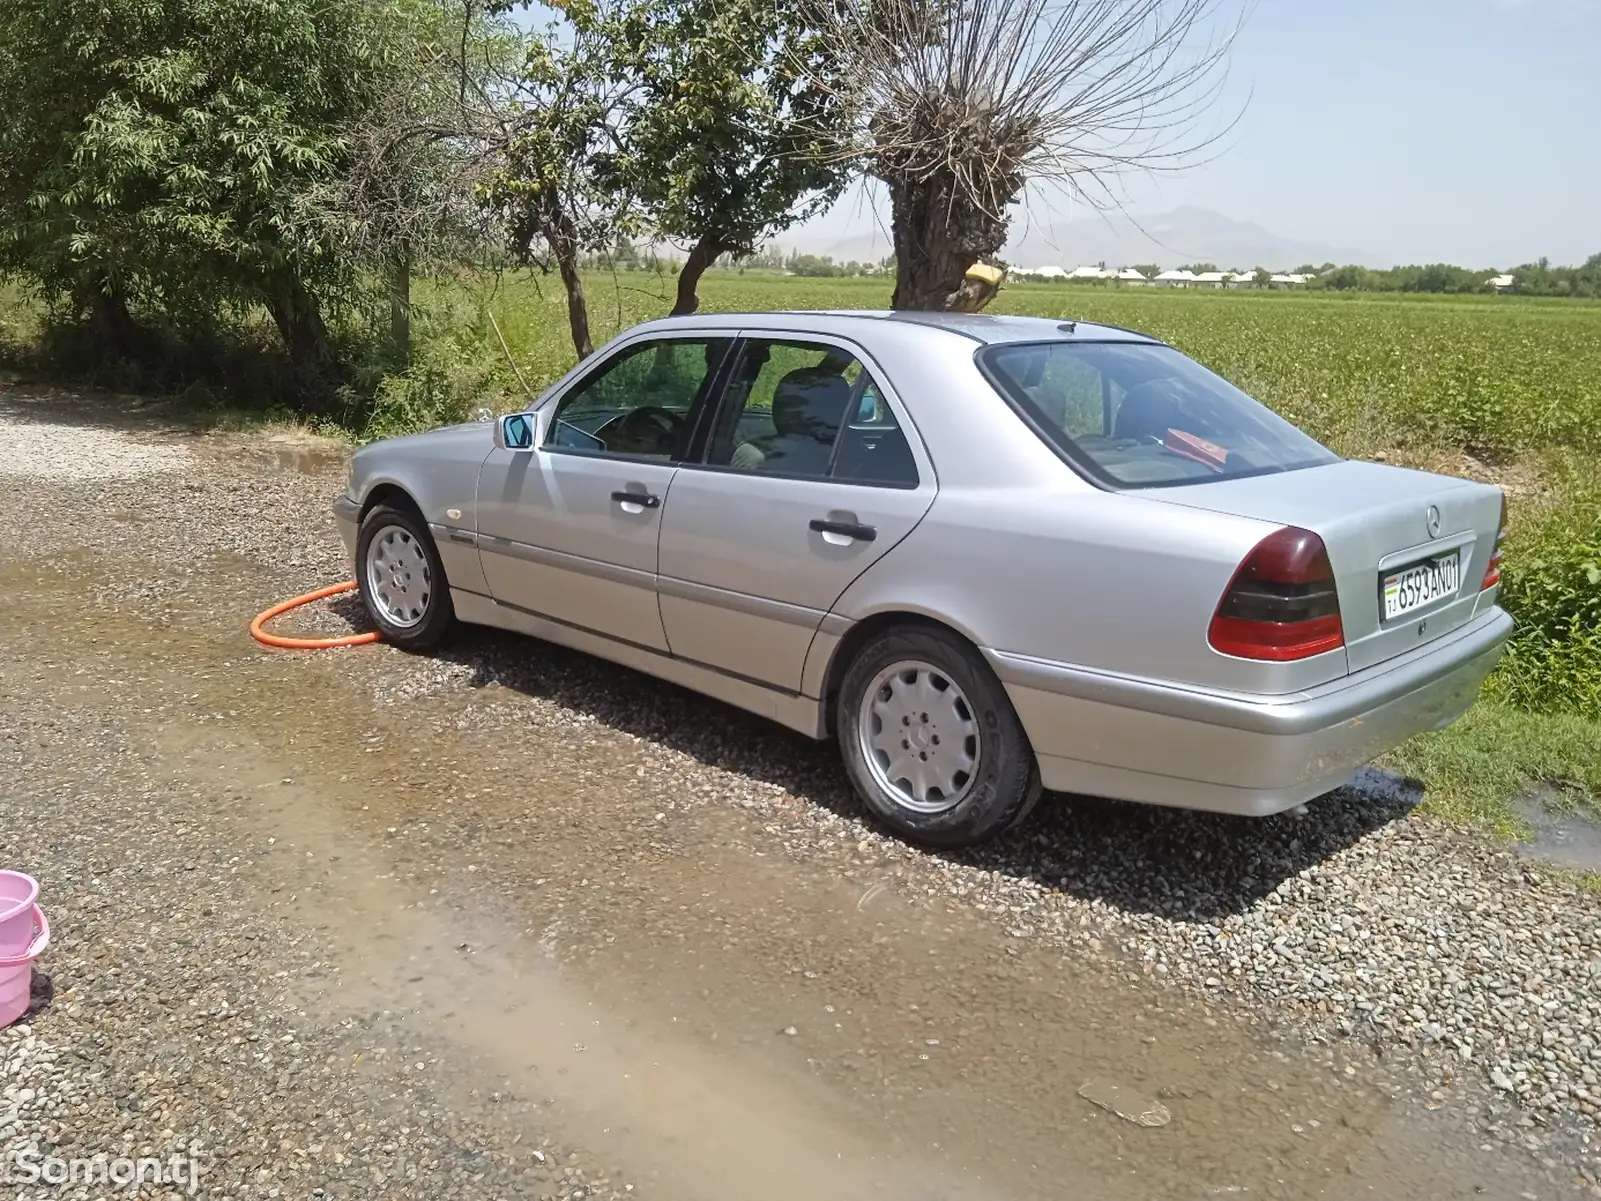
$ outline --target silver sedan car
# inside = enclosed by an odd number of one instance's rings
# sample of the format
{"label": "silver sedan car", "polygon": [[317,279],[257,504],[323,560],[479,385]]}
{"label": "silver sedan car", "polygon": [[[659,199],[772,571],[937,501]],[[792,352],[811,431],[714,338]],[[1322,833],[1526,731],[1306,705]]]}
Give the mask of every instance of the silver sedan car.
{"label": "silver sedan car", "polygon": [[1246,815],[1272,814],[1338,788],[1366,761],[1417,732],[1445,727],[1469,708],[1512,628],[1496,601],[1504,498],[1495,486],[1339,457],[1219,377],[1158,340],[1120,328],[1028,318],[898,313],[708,314],[654,321],[627,331],[559,380],[525,412],[361,447],[335,510],[371,620],[399,647],[426,649],[456,620],[523,632],[656,675],[840,746],[846,771],[870,811],[904,837],[946,847],[988,839],[1020,823],[1045,789]]}

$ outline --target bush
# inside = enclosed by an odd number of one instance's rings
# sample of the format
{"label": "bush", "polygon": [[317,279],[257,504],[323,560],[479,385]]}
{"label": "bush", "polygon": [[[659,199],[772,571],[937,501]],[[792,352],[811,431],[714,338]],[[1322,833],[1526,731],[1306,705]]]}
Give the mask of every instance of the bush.
{"label": "bush", "polygon": [[1511,702],[1536,711],[1573,713],[1601,719],[1601,485],[1594,480],[1569,483],[1558,491],[1562,499],[1515,522],[1509,538],[1499,601],[1519,623],[1498,676],[1495,687]]}
{"label": "bush", "polygon": [[447,295],[431,296],[415,310],[413,359],[408,367],[355,383],[349,390],[349,406],[343,424],[364,441],[477,419],[518,404],[510,398],[522,395],[490,325],[487,304],[480,299],[465,304]]}

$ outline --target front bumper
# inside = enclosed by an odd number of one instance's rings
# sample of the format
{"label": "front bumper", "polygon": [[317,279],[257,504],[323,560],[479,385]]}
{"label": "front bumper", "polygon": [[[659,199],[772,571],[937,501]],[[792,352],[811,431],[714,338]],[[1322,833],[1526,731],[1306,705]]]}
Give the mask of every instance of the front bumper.
{"label": "front bumper", "polygon": [[1207,691],[1073,667],[1006,652],[985,652],[1009,693],[1035,749],[1046,788],[1245,815],[1263,815],[1289,808],[1343,785],[1360,766],[1417,733],[1446,727],[1468,710],[1501,653],[1514,623],[1497,607],[1426,646],[1375,667],[1307,691],[1272,697]]}
{"label": "front bumper", "polygon": [[353,560],[355,554],[360,514],[360,506],[348,496],[341,496],[332,503],[332,509],[335,520],[349,557]]}

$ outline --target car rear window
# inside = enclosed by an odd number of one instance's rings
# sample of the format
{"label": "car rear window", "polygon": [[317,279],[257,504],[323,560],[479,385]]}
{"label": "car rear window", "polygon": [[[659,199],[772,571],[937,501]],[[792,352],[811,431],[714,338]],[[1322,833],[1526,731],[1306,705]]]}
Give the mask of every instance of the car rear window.
{"label": "car rear window", "polygon": [[1120,489],[1170,486],[1295,470],[1338,461],[1336,455],[1244,392],[1170,346],[1142,343],[1056,342],[990,345],[979,352],[978,364],[998,390],[1054,448],[1103,483]]}

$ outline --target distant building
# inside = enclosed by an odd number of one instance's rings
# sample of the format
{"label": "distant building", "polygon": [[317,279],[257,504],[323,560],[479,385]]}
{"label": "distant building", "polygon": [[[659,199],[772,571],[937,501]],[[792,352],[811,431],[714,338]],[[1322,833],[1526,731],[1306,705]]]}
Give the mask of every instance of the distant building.
{"label": "distant building", "polygon": [[1087,279],[1095,279],[1110,278],[1115,274],[1097,266],[1077,266],[1069,274],[1069,278],[1082,280]]}
{"label": "distant building", "polygon": [[1230,273],[1223,271],[1208,271],[1199,273],[1194,276],[1195,285],[1217,288],[1223,288],[1232,278]]}
{"label": "distant building", "polygon": [[1499,274],[1486,281],[1487,285],[1497,292],[1503,292],[1513,288],[1516,279],[1510,274]]}
{"label": "distant building", "polygon": [[1030,268],[1017,268],[1014,273],[1018,275],[1044,279],[1065,278],[1069,273],[1060,266],[1049,265]]}
{"label": "distant building", "polygon": [[1155,278],[1154,282],[1161,285],[1172,287],[1184,287],[1193,286],[1197,281],[1196,276],[1186,270],[1168,269],[1158,274]]}
{"label": "distant building", "polygon": [[1151,282],[1144,274],[1132,267],[1127,267],[1113,273],[1113,277],[1119,281],[1130,284],[1145,285]]}

